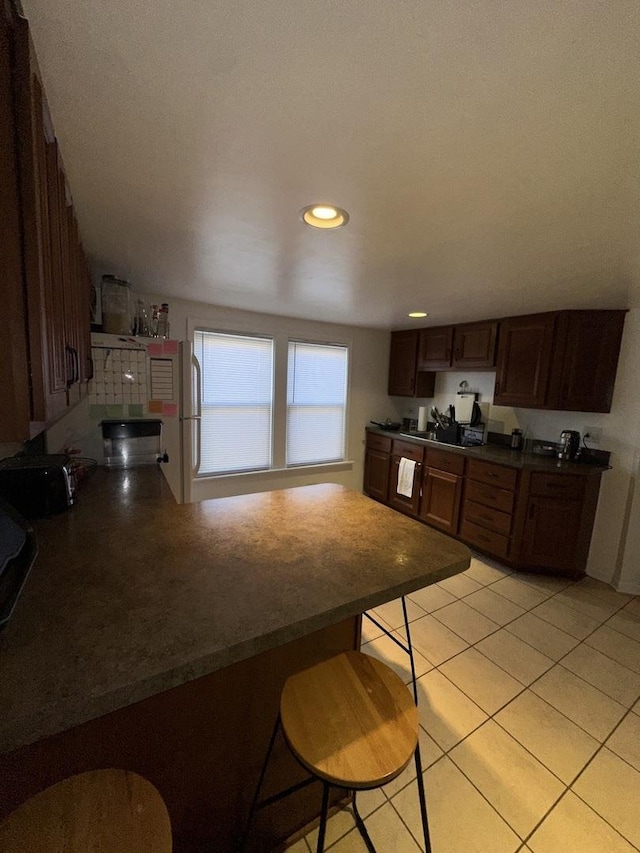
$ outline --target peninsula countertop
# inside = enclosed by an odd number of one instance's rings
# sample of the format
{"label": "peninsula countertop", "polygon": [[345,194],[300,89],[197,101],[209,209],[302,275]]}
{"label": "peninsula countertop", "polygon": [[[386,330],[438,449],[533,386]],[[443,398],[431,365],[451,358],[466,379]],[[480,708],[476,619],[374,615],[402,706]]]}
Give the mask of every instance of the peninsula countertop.
{"label": "peninsula countertop", "polygon": [[386,601],[462,571],[469,566],[470,552],[464,545],[366,497],[332,483],[177,505],[162,475],[154,467],[122,471],[100,469],[79,492],[77,504],[64,514],[34,523],[40,552],[12,619],[0,637],[0,752],[6,752],[121,708],[351,617]]}

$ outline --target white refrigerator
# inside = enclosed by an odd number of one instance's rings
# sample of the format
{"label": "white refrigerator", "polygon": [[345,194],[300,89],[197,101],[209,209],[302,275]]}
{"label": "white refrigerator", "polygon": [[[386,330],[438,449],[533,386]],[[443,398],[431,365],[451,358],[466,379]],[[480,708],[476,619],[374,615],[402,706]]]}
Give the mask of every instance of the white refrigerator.
{"label": "white refrigerator", "polygon": [[192,502],[194,498],[194,481],[200,469],[201,457],[202,371],[191,341],[182,341],[180,347],[181,394],[180,429],[181,459],[181,487],[180,500],[184,503]]}

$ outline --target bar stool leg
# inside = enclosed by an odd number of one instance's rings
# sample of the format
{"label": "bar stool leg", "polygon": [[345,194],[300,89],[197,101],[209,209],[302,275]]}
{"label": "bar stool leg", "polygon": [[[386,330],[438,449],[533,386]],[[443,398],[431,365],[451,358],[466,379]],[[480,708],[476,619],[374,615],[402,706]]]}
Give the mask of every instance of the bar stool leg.
{"label": "bar stool leg", "polygon": [[323,794],[319,830],[318,841],[316,849],[316,853],[323,853],[327,819],[329,794],[330,785],[326,782],[323,782]]}
{"label": "bar stool leg", "polygon": [[356,797],[356,792],[354,789],[353,794],[353,799],[352,806],[357,827],[364,841],[369,853],[377,853],[371,840],[363,820],[362,819],[357,808]]}
{"label": "bar stool leg", "polygon": [[413,651],[410,632],[408,615],[405,596],[402,596],[402,603],[406,634],[407,638],[407,650],[410,660],[412,679],[414,698],[416,705],[418,704],[418,698],[417,683]]}
{"label": "bar stool leg", "polygon": [[424,785],[422,770],[422,766],[419,743],[419,740],[414,755],[415,759],[417,778],[419,800],[423,829],[425,844],[425,853],[431,853],[431,847],[428,823]]}
{"label": "bar stool leg", "polygon": [[278,714],[276,721],[274,725],[266,755],[261,770],[259,778],[246,822],[245,827],[238,849],[240,851],[244,851],[247,843],[249,831],[251,824],[259,799],[260,792],[265,778],[267,768],[279,729],[281,721],[280,714]]}

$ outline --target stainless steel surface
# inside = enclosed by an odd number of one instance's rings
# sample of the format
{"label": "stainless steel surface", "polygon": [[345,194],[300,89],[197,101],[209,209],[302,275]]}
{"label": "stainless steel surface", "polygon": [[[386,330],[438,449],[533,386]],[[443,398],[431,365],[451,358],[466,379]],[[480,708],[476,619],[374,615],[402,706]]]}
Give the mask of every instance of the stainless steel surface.
{"label": "stainless steel surface", "polygon": [[575,459],[578,454],[580,447],[580,433],[573,430],[565,430],[561,432],[557,453],[558,459],[567,460]]}

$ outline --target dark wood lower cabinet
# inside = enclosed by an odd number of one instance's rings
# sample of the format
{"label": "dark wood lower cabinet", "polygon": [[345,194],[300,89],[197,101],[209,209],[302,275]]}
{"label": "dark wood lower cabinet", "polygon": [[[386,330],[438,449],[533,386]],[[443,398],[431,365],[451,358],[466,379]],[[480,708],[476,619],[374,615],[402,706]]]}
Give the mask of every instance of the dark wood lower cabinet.
{"label": "dark wood lower cabinet", "polygon": [[534,496],[529,496],[526,507],[526,520],[518,554],[519,560],[525,564],[541,568],[563,571],[573,571],[582,512],[582,505],[580,501]]}
{"label": "dark wood lower cabinet", "polygon": [[[388,503],[392,507],[412,516],[417,516],[419,511],[422,479],[422,465],[424,457],[424,448],[420,445],[395,439],[393,443],[389,475]],[[403,458],[415,464],[410,496],[398,493],[398,486],[400,463]]]}
{"label": "dark wood lower cabinet", "polygon": [[[365,463],[365,493],[452,536],[460,539],[470,546],[517,569],[579,577],[585,572],[597,505],[602,470],[576,466],[566,470],[549,469],[549,465],[514,467],[444,449],[368,433]],[[417,462],[411,497],[397,493],[399,464],[403,456]]]}
{"label": "dark wood lower cabinet", "polygon": [[384,503],[387,502],[389,485],[390,457],[392,443],[391,438],[374,434],[368,434],[366,444],[364,474],[364,484],[363,489],[364,493]]}
{"label": "dark wood lower cabinet", "polygon": [[422,496],[419,515],[426,522],[452,535],[457,535],[462,489],[462,477],[448,472],[429,467],[425,469],[422,490]]}

